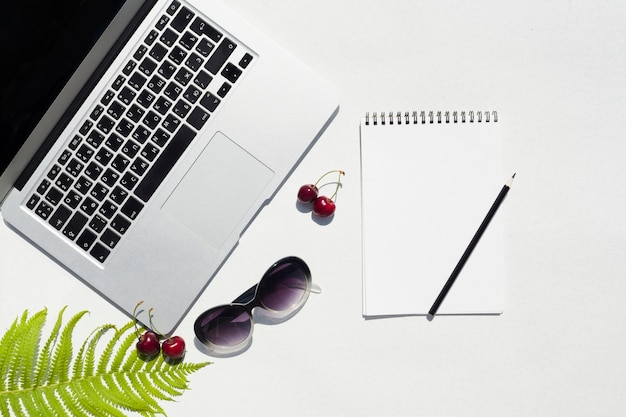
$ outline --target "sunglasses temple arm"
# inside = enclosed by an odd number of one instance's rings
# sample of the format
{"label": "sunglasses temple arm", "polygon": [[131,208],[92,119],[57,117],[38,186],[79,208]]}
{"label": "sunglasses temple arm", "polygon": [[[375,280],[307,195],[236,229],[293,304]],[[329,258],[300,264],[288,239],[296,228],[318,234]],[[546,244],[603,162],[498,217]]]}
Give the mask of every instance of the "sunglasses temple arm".
{"label": "sunglasses temple arm", "polygon": [[254,285],[234,300],[233,299],[232,303],[245,304],[253,299],[255,295],[257,287],[257,285]]}

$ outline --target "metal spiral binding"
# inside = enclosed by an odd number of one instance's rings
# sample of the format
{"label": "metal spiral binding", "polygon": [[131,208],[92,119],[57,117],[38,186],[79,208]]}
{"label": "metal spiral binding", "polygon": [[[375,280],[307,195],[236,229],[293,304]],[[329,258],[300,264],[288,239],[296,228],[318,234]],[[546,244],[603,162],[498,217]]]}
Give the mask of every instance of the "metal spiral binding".
{"label": "metal spiral binding", "polygon": [[403,113],[398,111],[394,114],[393,112],[374,112],[370,115],[367,111],[365,118],[365,125],[390,125],[427,124],[472,123],[496,123],[498,119],[497,111],[471,111],[467,112],[447,111],[419,111],[421,112],[413,111],[412,113],[406,112]]}

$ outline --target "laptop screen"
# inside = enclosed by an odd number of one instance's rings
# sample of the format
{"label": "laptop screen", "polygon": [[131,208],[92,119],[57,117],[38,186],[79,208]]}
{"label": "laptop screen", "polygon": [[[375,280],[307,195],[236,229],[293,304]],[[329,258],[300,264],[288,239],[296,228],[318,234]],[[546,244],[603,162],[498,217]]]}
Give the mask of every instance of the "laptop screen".
{"label": "laptop screen", "polygon": [[76,69],[126,0],[85,1],[81,0],[19,0],[5,3],[0,21],[0,54],[4,63],[0,83],[0,136],[2,143],[2,151],[0,155],[0,173],[4,172],[10,162]]}

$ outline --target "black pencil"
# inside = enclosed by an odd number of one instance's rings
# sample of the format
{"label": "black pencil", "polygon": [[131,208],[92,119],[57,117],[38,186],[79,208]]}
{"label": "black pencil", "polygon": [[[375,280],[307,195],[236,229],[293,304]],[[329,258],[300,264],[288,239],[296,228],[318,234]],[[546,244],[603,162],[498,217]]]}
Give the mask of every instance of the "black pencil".
{"label": "black pencil", "polygon": [[490,222],[494,216],[509,190],[512,184],[515,174],[513,174],[510,180],[504,185],[488,212],[463,254],[457,264],[429,311],[428,316],[433,317],[436,313],[440,306],[462,269]]}

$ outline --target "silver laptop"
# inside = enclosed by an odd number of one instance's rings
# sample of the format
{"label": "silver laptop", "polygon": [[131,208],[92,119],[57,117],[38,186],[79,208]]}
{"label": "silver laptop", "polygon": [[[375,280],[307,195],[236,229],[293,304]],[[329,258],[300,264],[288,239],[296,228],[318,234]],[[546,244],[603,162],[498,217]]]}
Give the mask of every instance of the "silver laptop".
{"label": "silver laptop", "polygon": [[[212,0],[127,0],[88,2],[66,1],[41,3],[43,10],[21,20],[18,29],[23,31],[27,21],[42,30],[39,56],[17,55],[17,69],[2,95],[2,123],[3,147],[0,198],[5,222],[129,315],[140,300],[154,309],[154,325],[168,334],[174,329],[237,244],[246,227],[274,194],[338,111],[338,96],[332,86],[221,4]],[[26,67],[32,60],[35,69]]]}

